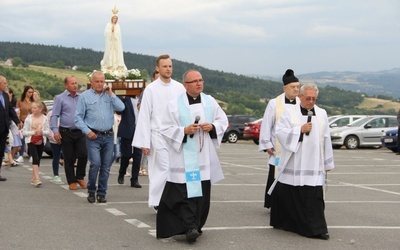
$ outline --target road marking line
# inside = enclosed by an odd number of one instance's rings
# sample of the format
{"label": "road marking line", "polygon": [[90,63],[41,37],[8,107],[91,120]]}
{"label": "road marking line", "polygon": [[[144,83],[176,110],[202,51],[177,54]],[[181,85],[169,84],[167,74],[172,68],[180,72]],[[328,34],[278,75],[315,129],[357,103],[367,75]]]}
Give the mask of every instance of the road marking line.
{"label": "road marking line", "polygon": [[377,172],[340,172],[342,173],[329,172],[328,175],[379,175],[399,175],[400,173],[400,172],[384,172],[381,171]]}
{"label": "road marking line", "polygon": [[74,192],[74,194],[80,197],[85,198],[88,196],[87,193],[81,192]]}
{"label": "road marking line", "polygon": [[126,219],[124,220],[131,224],[139,228],[150,228],[150,226],[136,219]]}
{"label": "road marking line", "polygon": [[53,179],[53,177],[49,176],[42,176],[43,179],[48,179],[46,180]]}
{"label": "road marking line", "polygon": [[105,210],[116,216],[123,216],[128,215],[119,210],[114,208],[108,208],[106,209]]}
{"label": "road marking line", "polygon": [[363,189],[371,190],[390,194],[399,195],[400,197],[400,193],[386,190],[374,188],[361,185],[357,184],[354,184],[342,182],[338,182],[339,184],[343,184],[348,186],[357,187]]}
{"label": "road marking line", "polygon": [[328,226],[328,228],[333,229],[333,228],[336,229],[381,229],[396,230],[400,230],[400,226]]}
{"label": "road marking line", "polygon": [[149,202],[147,201],[124,201],[120,202],[108,202],[108,204],[146,204]]}

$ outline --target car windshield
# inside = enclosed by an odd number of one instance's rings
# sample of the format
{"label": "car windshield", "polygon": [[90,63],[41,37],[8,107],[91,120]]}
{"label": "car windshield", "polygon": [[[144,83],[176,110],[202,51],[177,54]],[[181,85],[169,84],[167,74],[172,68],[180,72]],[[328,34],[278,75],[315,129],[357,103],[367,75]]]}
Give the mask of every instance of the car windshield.
{"label": "car windshield", "polygon": [[361,118],[355,121],[350,124],[346,125],[349,127],[358,127],[365,123],[366,122],[374,118],[372,117],[363,117],[365,118]]}
{"label": "car windshield", "polygon": [[332,117],[328,117],[328,122],[330,122],[339,117],[340,116],[330,116]]}

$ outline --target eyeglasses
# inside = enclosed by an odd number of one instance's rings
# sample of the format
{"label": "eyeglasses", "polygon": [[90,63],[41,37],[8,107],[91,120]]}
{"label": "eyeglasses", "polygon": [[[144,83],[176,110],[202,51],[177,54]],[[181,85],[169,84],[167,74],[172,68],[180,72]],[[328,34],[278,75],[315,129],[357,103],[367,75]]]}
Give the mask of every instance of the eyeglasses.
{"label": "eyeglasses", "polygon": [[204,83],[204,80],[202,79],[198,80],[194,80],[189,82],[184,82],[189,84],[194,83]]}
{"label": "eyeglasses", "polygon": [[317,98],[308,97],[304,100],[308,101],[312,101],[315,102],[319,99]]}

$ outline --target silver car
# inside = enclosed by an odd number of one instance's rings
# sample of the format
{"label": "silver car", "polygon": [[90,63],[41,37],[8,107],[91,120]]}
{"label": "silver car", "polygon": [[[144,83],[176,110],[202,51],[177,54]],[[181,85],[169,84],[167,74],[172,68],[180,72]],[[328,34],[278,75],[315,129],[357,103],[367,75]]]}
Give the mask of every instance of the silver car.
{"label": "silver car", "polygon": [[342,116],[338,116],[331,118],[333,119],[328,119],[329,123],[329,126],[332,128],[343,127],[361,118],[366,117],[365,115],[340,115]]}
{"label": "silver car", "polygon": [[344,127],[338,128],[334,128],[330,131],[333,148],[338,149],[344,145],[347,149],[353,149],[361,147],[380,147],[381,143],[380,138],[385,135],[385,131],[394,129],[398,127],[398,124],[396,116],[384,115],[379,115],[375,116],[369,116],[361,118],[350,124]]}

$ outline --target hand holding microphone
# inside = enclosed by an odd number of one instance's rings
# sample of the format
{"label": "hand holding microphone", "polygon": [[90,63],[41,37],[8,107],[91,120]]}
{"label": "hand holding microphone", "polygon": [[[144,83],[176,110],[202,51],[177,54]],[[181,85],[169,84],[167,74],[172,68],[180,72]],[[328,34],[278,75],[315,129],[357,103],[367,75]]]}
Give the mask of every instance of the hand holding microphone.
{"label": "hand holding microphone", "polygon": [[[198,124],[200,120],[200,116],[196,116],[195,119],[194,124]],[[193,138],[194,136],[194,134],[192,134],[191,133],[190,138]]]}
{"label": "hand holding microphone", "polygon": [[[307,123],[310,123],[313,115],[313,113],[310,109],[307,113],[308,117],[307,119]],[[310,132],[306,132],[307,137],[308,136]]]}

